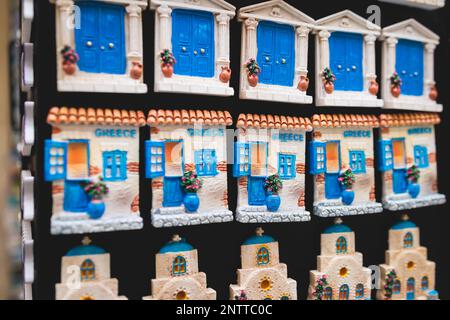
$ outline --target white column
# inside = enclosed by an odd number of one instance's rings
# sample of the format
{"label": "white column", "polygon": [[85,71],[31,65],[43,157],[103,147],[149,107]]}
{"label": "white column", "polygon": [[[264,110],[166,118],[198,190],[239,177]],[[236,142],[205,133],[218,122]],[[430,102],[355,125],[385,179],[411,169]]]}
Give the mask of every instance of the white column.
{"label": "white column", "polygon": [[159,34],[160,46],[159,51],[166,49],[171,49],[171,43],[170,45],[171,35],[169,31],[170,29],[171,31],[170,21],[172,10],[172,9],[165,4],[164,4],[159,7],[158,6],[157,12],[159,15]]}
{"label": "white column", "polygon": [[215,41],[218,41],[218,52],[217,59],[220,64],[224,64],[228,65],[230,61],[230,51],[229,53],[230,48],[229,27],[229,22],[231,18],[230,16],[224,13],[219,13],[216,17],[218,24],[218,39]]}
{"label": "white column", "polygon": [[365,72],[365,78],[364,89],[367,90],[371,81],[376,80],[377,76],[376,75],[376,71],[375,48],[375,42],[377,38],[375,35],[369,34],[364,37],[365,53],[365,66],[364,64]]}
{"label": "white column", "polygon": [[396,46],[398,42],[398,40],[397,39],[393,37],[389,37],[386,41],[387,45],[387,74],[386,76],[388,80],[396,70]]}
{"label": "white column", "polygon": [[257,28],[259,21],[253,18],[249,18],[245,20],[246,34],[246,52],[247,56],[246,58],[247,60],[251,58],[256,59],[257,57]]}
{"label": "white column", "polygon": [[59,38],[61,42],[58,44],[61,48],[58,48],[58,52],[63,46],[69,45],[73,47],[74,43],[73,38],[74,40],[73,32],[74,22],[72,16],[74,12],[74,0],[57,0],[55,4],[56,4],[56,9],[59,13]]}
{"label": "white column", "polygon": [[425,45],[424,67],[424,84],[425,88],[424,92],[428,92],[430,87],[430,86],[435,85],[434,70],[434,52],[436,48],[436,44],[429,43]]}
{"label": "white column", "polygon": [[129,42],[128,57],[133,58],[142,59],[143,54],[142,49],[142,41],[141,34],[140,30],[142,29],[141,15],[142,9],[141,7],[135,4],[131,4],[126,7],[126,11],[128,15],[129,29]]}
{"label": "white column", "polygon": [[301,26],[296,29],[298,39],[297,44],[296,55],[297,67],[298,65],[297,71],[298,76],[307,76],[308,72],[308,37],[310,29],[305,26]]}
{"label": "white column", "polygon": [[319,51],[320,59],[320,72],[322,72],[324,68],[329,68],[330,66],[330,62],[329,41],[329,37],[332,35],[327,30],[323,30],[319,32],[319,47],[320,53]]}

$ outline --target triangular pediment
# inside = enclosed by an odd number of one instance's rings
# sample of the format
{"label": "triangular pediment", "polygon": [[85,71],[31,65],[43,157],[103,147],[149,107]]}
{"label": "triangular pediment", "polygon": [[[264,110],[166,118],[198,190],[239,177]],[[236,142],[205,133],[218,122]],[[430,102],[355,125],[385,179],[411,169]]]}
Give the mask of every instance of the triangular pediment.
{"label": "triangular pediment", "polygon": [[393,37],[397,38],[413,40],[422,42],[427,43],[439,43],[439,36],[423,25],[418,22],[414,19],[409,19],[384,28],[383,27],[382,34],[384,38],[389,37]]}
{"label": "triangular pediment", "polygon": [[180,8],[186,7],[186,9],[196,7],[194,8],[200,10],[213,11],[227,11],[235,13],[236,9],[234,6],[225,1],[221,0],[151,0],[150,3],[151,8],[154,9],[162,5],[166,5],[170,7],[176,7]]}
{"label": "triangular pediment", "polygon": [[377,25],[362,17],[349,10],[345,10],[320,19],[316,21],[317,29],[339,30],[343,31],[363,33],[369,31],[373,33],[380,33],[381,28]]}
{"label": "triangular pediment", "polygon": [[240,20],[251,17],[254,17],[260,20],[271,20],[281,22],[289,23],[295,25],[303,23],[304,24],[315,24],[315,20],[297,9],[291,5],[282,0],[273,0],[241,8],[239,11],[239,16]]}

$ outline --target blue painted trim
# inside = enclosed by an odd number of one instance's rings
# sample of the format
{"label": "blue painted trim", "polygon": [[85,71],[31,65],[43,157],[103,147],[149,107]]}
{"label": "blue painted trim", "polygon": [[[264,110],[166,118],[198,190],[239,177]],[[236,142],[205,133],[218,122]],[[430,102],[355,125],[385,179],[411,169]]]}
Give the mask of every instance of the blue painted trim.
{"label": "blue painted trim", "polygon": [[[365,174],[366,172],[366,159],[365,152],[361,150],[355,151],[357,150],[351,150],[353,151],[349,151],[349,163],[353,173],[356,174]],[[361,163],[360,169],[358,165],[360,161]],[[353,156],[357,157],[354,161]]]}
{"label": "blue painted trim", "polygon": [[[251,160],[251,156],[250,147],[249,143],[236,142],[235,144],[234,157],[233,173],[234,177],[250,176],[248,175],[250,175],[251,167],[250,168]],[[247,155],[248,161],[241,162],[241,152],[243,149],[244,158],[246,154]],[[247,170],[245,170],[245,167],[247,167]]]}
{"label": "blue painted trim", "polygon": [[264,244],[276,242],[276,240],[272,237],[268,235],[264,235],[258,236],[259,235],[255,235],[251,237],[244,241],[243,245],[247,245]]}
{"label": "blue painted trim", "polygon": [[[218,175],[217,166],[217,159],[216,150],[214,149],[203,149],[199,150],[195,150],[194,154],[196,170],[198,176],[214,176]],[[208,156],[212,159],[210,163],[206,162],[204,158]],[[209,164],[210,170],[207,170],[207,165]]]}
{"label": "blue painted trim", "polygon": [[[311,141],[308,143],[309,155],[309,169],[310,174],[316,175],[321,174],[326,172],[326,144],[325,142],[315,141]],[[318,156],[323,156],[323,160],[318,160]],[[321,152],[318,151],[321,150]]]}
{"label": "blue painted trim", "polygon": [[428,151],[426,146],[421,146],[417,145],[415,146],[414,147],[414,157],[415,163],[418,168],[429,168]]}
{"label": "blue painted trim", "polygon": [[[185,258],[181,256],[176,256],[172,263],[172,275],[177,276],[183,275],[187,273],[187,265],[186,260]],[[179,270],[174,270],[177,268]]]}
{"label": "blue painted trim", "polygon": [[[103,152],[102,156],[103,160],[103,177],[104,181],[108,181],[113,182],[123,181],[127,180],[127,151],[115,150],[113,151],[109,151]],[[109,177],[105,171],[109,168],[111,173]],[[117,167],[120,167],[120,174],[121,175],[117,176]],[[116,161],[118,156],[120,156],[120,161],[119,165]],[[109,159],[111,160],[111,166],[108,165]]]}
{"label": "blue painted trim", "polygon": [[[164,176],[165,174],[165,142],[145,141],[146,174],[146,178],[151,179]],[[152,171],[152,165],[161,166],[161,171]],[[158,157],[161,156],[161,162],[152,162],[152,157]],[[152,152],[152,148],[156,148],[162,152],[153,154]]]}
{"label": "blue painted trim", "polygon": [[107,252],[103,249],[97,246],[91,245],[87,245],[89,246],[79,246],[74,248],[67,252],[65,256],[78,256],[93,255],[106,254]]}
{"label": "blue painted trim", "polygon": [[257,264],[258,266],[262,266],[270,264],[270,254],[269,250],[265,247],[262,247],[258,250],[257,255]]}
{"label": "blue painted trim", "polygon": [[[279,153],[278,158],[278,173],[281,179],[286,180],[294,179],[296,176],[296,155]],[[289,158],[291,162],[291,167],[287,164]],[[289,170],[290,167],[291,172],[290,174],[286,174]],[[284,174],[281,174],[283,170]]]}
{"label": "blue painted trim", "polygon": [[194,250],[194,247],[188,243],[185,239],[180,240],[182,241],[173,241],[169,242],[162,247],[159,251],[159,254],[174,253],[190,251]]}
{"label": "blue painted trim", "polygon": [[346,233],[351,232],[353,231],[346,225],[342,224],[336,224],[327,228],[323,233],[324,234],[342,233]]}
{"label": "blue painted trim", "polygon": [[[67,174],[67,151],[68,143],[66,142],[54,141],[49,139],[45,140],[44,149],[44,175],[45,181],[49,181],[64,180]],[[50,150],[55,148],[63,150],[63,155],[58,155],[56,161],[62,160],[62,164],[60,165],[51,164],[51,160],[52,156]],[[53,167],[56,171],[53,175],[51,172]],[[57,173],[58,169],[63,169],[61,173]]]}
{"label": "blue painted trim", "polygon": [[377,145],[378,149],[378,170],[382,172],[393,170],[393,160],[394,162],[393,153],[393,149],[392,140],[379,140]]}
{"label": "blue painted trim", "polygon": [[417,228],[417,225],[411,221],[409,220],[407,221],[402,221],[396,224],[392,227],[391,226],[391,230],[399,230],[413,228]]}

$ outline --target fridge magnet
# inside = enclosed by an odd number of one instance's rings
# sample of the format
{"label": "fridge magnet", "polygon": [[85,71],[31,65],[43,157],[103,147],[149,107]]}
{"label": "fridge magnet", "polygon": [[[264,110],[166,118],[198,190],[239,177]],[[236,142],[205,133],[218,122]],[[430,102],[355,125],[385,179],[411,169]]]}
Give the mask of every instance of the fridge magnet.
{"label": "fridge magnet", "polygon": [[272,101],[291,103],[312,104],[312,97],[306,93],[309,87],[308,68],[308,36],[315,23],[313,19],[282,0],[272,0],[239,9],[239,19],[242,23],[242,40],[240,82],[240,98],[245,99]]}
{"label": "fridge magnet", "polygon": [[207,281],[206,274],[198,271],[198,251],[178,235],[174,235],[171,241],[162,248],[156,256],[156,279],[152,279],[151,285],[152,287],[152,296],[142,298],[145,300],[216,300],[216,291],[207,287]]}
{"label": "fridge magnet", "polygon": [[386,252],[386,260],[385,264],[380,265],[380,288],[377,292],[377,299],[382,300],[434,300],[438,294],[434,289],[435,283],[435,263],[427,260],[427,248],[420,245],[420,230],[405,214],[402,221],[394,225],[389,231],[389,248]]}
{"label": "fridge magnet", "polygon": [[57,70],[57,87],[59,91],[122,93],[142,94],[147,92],[147,85],[143,83],[143,71],[142,12],[147,6],[147,1],[125,0],[103,0],[99,1],[87,0],[80,1],[68,0],[49,0],[55,4],[56,28]]}
{"label": "fridge magnet", "polygon": [[372,272],[370,268],[363,267],[363,254],[356,252],[355,241],[355,233],[347,226],[343,224],[341,219],[337,218],[334,225],[326,229],[321,235],[321,255],[317,257],[318,264],[316,270],[310,271],[310,283],[308,296],[308,300],[371,300],[371,293],[372,281],[371,276]]}
{"label": "fridge magnet", "polygon": [[44,155],[44,172],[45,180],[52,183],[53,212],[51,220],[51,234],[73,234],[142,229],[143,223],[139,210],[139,127],[145,126],[145,117],[143,112],[111,109],[53,107],[48,114],[47,121],[52,127],[51,139],[45,140]]}
{"label": "fridge magnet", "polygon": [[233,221],[233,214],[228,208],[227,167],[227,152],[226,127],[233,124],[231,116],[228,112],[218,111],[184,110],[150,110],[148,117],[148,123],[150,127],[150,139],[145,143],[146,177],[152,180],[151,184],[153,195],[152,224],[156,227],[168,227],[227,222]]}
{"label": "fridge magnet", "polygon": [[169,0],[150,0],[150,8],[155,11],[155,57],[154,88],[155,92],[170,92],[192,94],[223,96],[234,96],[234,90],[230,85],[232,71],[230,67],[230,21],[235,15],[235,7],[222,0],[200,0],[191,1]]}
{"label": "fridge magnet", "polygon": [[62,258],[61,269],[61,283],[56,284],[56,300],[127,300],[126,296],[118,296],[119,284],[117,279],[111,278],[110,263],[110,254],[100,247],[91,244],[91,240],[87,237],[82,240],[82,245],[72,249]]}
{"label": "fridge magnet", "polygon": [[386,209],[395,211],[442,204],[446,203],[446,196],[438,193],[437,155],[434,126],[440,123],[440,118],[438,114],[428,113],[412,113],[410,114],[386,114],[380,116],[381,135],[378,144],[378,169],[382,172],[383,192],[383,204]]}
{"label": "fridge magnet", "polygon": [[375,43],[381,32],[380,27],[348,10],[344,10],[316,21],[314,32],[316,36],[316,106],[375,107],[383,107],[383,101],[377,98],[379,87],[376,71],[376,58]]}
{"label": "fridge magnet", "polygon": [[443,108],[442,104],[437,103],[438,93],[434,72],[435,67],[434,62],[434,53],[439,41],[440,37],[412,18],[405,21],[383,28],[381,39],[383,41],[382,52],[382,97],[384,101],[384,108],[412,110],[431,112],[441,112]]}
{"label": "fridge magnet", "polygon": [[234,154],[234,175],[238,180],[238,196],[236,218],[241,223],[295,222],[310,221],[310,213],[305,210],[305,147],[306,133],[312,130],[311,121],[307,118],[271,115],[240,114],[237,125],[238,131]]}
{"label": "fridge magnet", "polygon": [[287,265],[279,262],[279,244],[272,236],[264,235],[263,228],[257,228],[256,234],[245,241],[241,247],[241,258],[242,268],[237,270],[238,285],[230,285],[230,300],[297,300],[297,285],[296,281],[288,277]]}
{"label": "fridge magnet", "polygon": [[445,0],[379,0],[379,1],[391,3],[401,5],[412,7],[416,7],[421,9],[430,10],[434,10],[442,8],[445,6]]}
{"label": "fridge magnet", "polygon": [[314,129],[312,136],[312,141],[309,142],[310,172],[314,177],[314,214],[323,217],[330,217],[377,213],[382,212],[382,205],[376,202],[373,136],[373,128],[377,128],[379,124],[378,118],[373,115],[326,115],[322,114],[313,116],[312,122]]}

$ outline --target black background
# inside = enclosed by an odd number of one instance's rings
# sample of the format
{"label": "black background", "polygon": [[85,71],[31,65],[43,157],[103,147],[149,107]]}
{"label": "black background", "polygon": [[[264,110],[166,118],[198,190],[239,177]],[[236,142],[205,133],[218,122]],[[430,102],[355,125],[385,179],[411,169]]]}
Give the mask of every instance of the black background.
{"label": "black background", "polygon": [[[316,108],[312,105],[287,104],[238,99],[241,32],[241,24],[235,19],[231,21],[231,66],[234,73],[231,83],[237,93],[232,98],[153,93],[154,12],[149,10],[143,11],[145,81],[149,87],[149,94],[143,95],[73,93],[57,93],[56,86],[54,6],[47,0],[38,0],[35,8],[36,14],[34,25],[36,87],[33,94],[37,102],[36,120],[37,126],[37,141],[34,151],[35,156],[24,160],[24,168],[30,168],[37,178],[36,197],[36,217],[34,225],[36,279],[34,285],[34,299],[54,299],[56,283],[60,281],[60,259],[69,249],[80,244],[82,235],[60,236],[50,236],[51,198],[51,184],[43,181],[43,140],[50,137],[51,129],[46,123],[46,116],[51,106],[94,107],[141,109],[147,112],[151,108],[192,108],[229,110],[235,121],[239,113],[265,113],[306,116],[319,112],[330,113],[368,113],[396,112],[370,108]],[[145,179],[142,164],[140,184],[141,214],[144,218],[145,229],[138,231],[106,233],[90,235],[95,243],[111,253],[112,277],[119,279],[119,292],[131,299],[137,299],[150,294],[150,281],[155,275],[155,255],[161,246],[176,232],[185,238],[199,250],[199,268],[208,276],[208,286],[216,290],[218,299],[228,299],[228,285],[236,282],[236,271],[240,266],[240,244],[248,237],[253,234],[256,226],[249,224],[231,223],[164,229],[156,229],[151,226],[150,212],[151,194],[150,181]],[[441,94],[439,102],[444,104],[444,110],[449,101],[448,62],[449,55],[448,22],[450,16],[448,7],[437,11],[429,11],[384,3],[374,0],[340,1],[295,1],[288,2],[316,20],[348,8],[363,17],[368,17],[366,10],[369,5],[375,4],[381,7],[382,27],[410,18],[414,18],[441,36],[441,42],[436,51],[435,59],[437,84]],[[316,269],[316,257],[320,251],[320,232],[334,221],[313,216],[310,223],[275,224],[263,225],[265,231],[280,242],[280,260],[287,264],[290,277],[297,280],[298,299],[306,299],[309,279],[309,270]],[[429,259],[437,264],[436,285],[442,299],[450,299],[450,254],[447,246],[450,221],[448,205],[407,211],[421,229],[421,243],[428,248]],[[403,212],[392,212],[386,211],[380,214],[344,218],[345,223],[356,231],[356,249],[364,254],[364,266],[384,264],[384,253],[387,248],[387,237],[390,226],[398,220]],[[448,195],[450,154],[448,150],[448,112],[443,112],[441,125],[437,127],[437,134],[440,192]],[[309,67],[311,80],[309,94],[314,95],[314,37],[310,35]],[[229,188],[230,210],[236,210],[236,180],[229,175]],[[307,210],[312,211],[313,193],[312,177],[307,175]],[[237,9],[260,1],[229,0]],[[377,74],[381,76],[381,43],[377,41]],[[141,151],[145,139],[149,134],[148,127],[141,130]],[[381,200],[380,188],[382,179],[377,172],[377,200]],[[141,152],[141,164],[145,163]]]}

